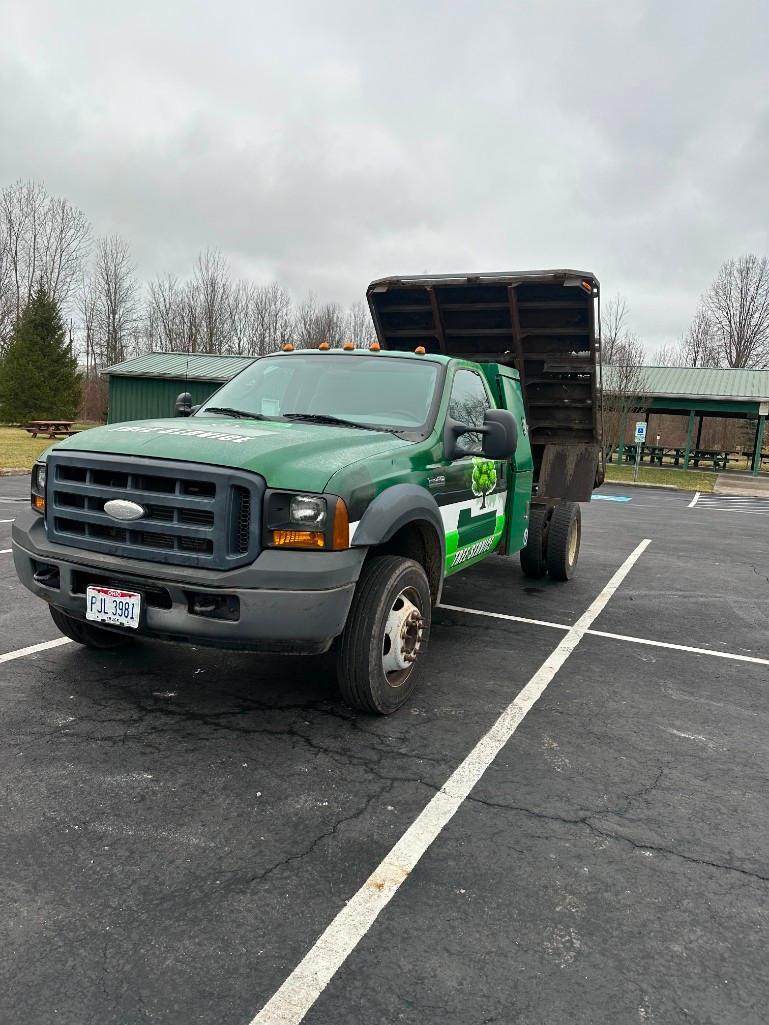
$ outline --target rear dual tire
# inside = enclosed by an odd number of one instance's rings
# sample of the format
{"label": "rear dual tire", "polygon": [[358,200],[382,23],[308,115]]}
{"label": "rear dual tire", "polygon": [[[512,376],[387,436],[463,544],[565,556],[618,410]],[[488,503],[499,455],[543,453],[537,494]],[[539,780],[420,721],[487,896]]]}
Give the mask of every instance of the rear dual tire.
{"label": "rear dual tire", "polygon": [[542,579],[547,573],[555,581],[566,581],[572,577],[578,561],[581,538],[581,511],[578,504],[566,502],[552,507],[541,505],[531,506],[527,542],[519,554],[523,574],[530,579]]}

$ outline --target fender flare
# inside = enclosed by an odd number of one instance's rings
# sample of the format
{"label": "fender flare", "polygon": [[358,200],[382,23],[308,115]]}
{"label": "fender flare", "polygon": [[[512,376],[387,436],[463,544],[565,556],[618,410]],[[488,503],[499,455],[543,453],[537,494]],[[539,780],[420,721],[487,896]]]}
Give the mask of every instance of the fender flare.
{"label": "fender flare", "polygon": [[423,487],[412,484],[400,484],[386,489],[371,502],[358,523],[351,540],[351,547],[375,546],[386,542],[401,528],[409,523],[421,520],[426,521],[434,528],[440,547],[440,580],[438,594],[442,586],[445,570],[446,546],[445,531],[439,507],[434,497]]}

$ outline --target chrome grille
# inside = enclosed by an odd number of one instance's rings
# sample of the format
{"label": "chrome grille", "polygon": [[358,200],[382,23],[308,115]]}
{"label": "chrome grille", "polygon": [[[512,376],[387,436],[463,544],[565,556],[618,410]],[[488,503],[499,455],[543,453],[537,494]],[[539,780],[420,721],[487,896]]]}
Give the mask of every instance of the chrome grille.
{"label": "chrome grille", "polygon": [[[241,471],[195,464],[86,453],[53,451],[48,459],[47,509],[47,530],[50,541],[131,559],[223,569],[251,562],[259,553],[261,499],[265,488],[263,478]],[[118,497],[134,502],[146,509],[143,517],[134,521],[118,521],[104,512],[105,503]]]}

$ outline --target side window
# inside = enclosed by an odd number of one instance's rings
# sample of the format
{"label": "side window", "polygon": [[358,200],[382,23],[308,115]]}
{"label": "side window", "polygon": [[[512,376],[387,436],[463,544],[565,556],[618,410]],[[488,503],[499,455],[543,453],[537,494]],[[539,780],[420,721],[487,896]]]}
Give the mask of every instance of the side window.
{"label": "side window", "polygon": [[[486,411],[491,406],[487,393],[480,375],[472,371],[461,369],[455,373],[449,403],[449,416],[460,423],[482,428]],[[473,432],[469,432],[458,437],[457,446],[461,451],[469,453],[480,453],[483,435]]]}

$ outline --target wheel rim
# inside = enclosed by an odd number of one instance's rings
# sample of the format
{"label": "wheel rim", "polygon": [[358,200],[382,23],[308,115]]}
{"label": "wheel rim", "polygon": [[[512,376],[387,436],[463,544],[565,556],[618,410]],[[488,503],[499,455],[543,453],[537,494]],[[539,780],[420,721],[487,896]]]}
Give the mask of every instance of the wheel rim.
{"label": "wheel rim", "polygon": [[393,689],[403,685],[413,670],[421,649],[424,632],[424,620],[420,606],[420,597],[414,588],[408,587],[401,591],[392,603],[385,625],[382,649],[382,668],[388,683]]}
{"label": "wheel rim", "polygon": [[578,545],[578,526],[577,521],[575,518],[571,524],[569,530],[567,555],[569,565],[573,565],[576,561]]}

